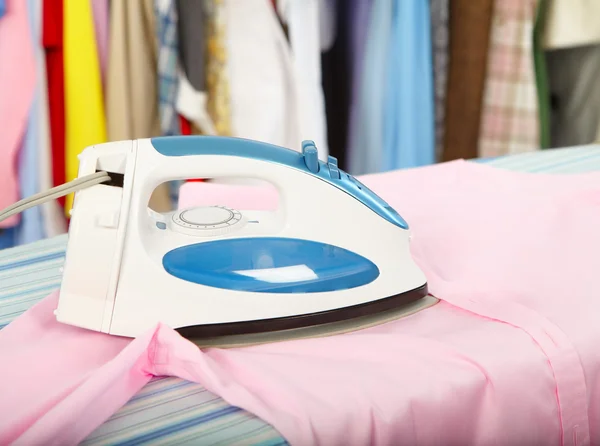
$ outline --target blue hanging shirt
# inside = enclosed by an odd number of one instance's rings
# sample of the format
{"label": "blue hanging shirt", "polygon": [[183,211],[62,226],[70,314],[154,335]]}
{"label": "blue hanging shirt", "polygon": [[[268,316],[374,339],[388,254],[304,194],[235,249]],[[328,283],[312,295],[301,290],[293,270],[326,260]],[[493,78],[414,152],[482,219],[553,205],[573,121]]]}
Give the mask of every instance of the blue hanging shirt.
{"label": "blue hanging shirt", "polygon": [[429,165],[435,162],[435,136],[432,49],[430,26],[429,2],[420,0],[402,0],[394,3],[392,9],[392,22],[387,57],[387,71],[384,120],[383,152],[381,159],[381,171],[385,171]]}
{"label": "blue hanging shirt", "polygon": [[356,175],[379,172],[381,168],[381,162],[383,150],[384,109],[386,90],[387,60],[389,56],[389,44],[390,40],[392,0],[374,0],[370,14],[363,61],[356,112],[352,117],[351,139],[348,149],[348,169],[351,174]]}
{"label": "blue hanging shirt", "polygon": [[[40,168],[38,148],[40,147],[41,136],[40,131],[40,84],[37,82],[31,107],[26,131],[19,156],[19,181],[21,198],[25,198],[40,192],[39,173]],[[24,244],[37,241],[45,237],[44,222],[40,205],[24,210],[17,232],[17,244]],[[30,24],[32,42],[38,42],[41,38],[41,9],[37,0],[28,0],[28,16]]]}

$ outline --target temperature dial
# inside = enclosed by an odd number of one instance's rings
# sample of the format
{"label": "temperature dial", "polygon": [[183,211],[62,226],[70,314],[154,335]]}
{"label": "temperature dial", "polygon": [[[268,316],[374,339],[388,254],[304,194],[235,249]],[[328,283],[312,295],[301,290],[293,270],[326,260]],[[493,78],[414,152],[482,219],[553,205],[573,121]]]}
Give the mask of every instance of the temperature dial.
{"label": "temperature dial", "polygon": [[170,222],[170,228],[178,232],[190,235],[205,237],[223,235],[241,228],[245,225],[246,221],[239,211],[222,206],[209,206],[207,207],[197,207],[180,210],[174,213]]}

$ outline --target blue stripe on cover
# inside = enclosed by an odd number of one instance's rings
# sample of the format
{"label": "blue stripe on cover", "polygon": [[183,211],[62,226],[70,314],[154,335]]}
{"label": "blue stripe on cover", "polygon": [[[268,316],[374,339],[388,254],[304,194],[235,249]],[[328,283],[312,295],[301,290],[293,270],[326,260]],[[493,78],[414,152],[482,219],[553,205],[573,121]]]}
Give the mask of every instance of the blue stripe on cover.
{"label": "blue stripe on cover", "polygon": [[[199,385],[174,378],[154,378],[123,407],[86,439],[84,445],[134,445],[157,444],[182,445],[245,445],[277,446],[288,444],[272,427],[245,411],[231,406]],[[9,323],[60,285],[62,267],[66,245],[66,235],[28,245],[0,251],[0,329]],[[522,154],[488,160],[478,160],[498,167],[517,171],[555,173],[574,173],[596,171],[600,170],[600,147],[596,146],[581,147]]]}

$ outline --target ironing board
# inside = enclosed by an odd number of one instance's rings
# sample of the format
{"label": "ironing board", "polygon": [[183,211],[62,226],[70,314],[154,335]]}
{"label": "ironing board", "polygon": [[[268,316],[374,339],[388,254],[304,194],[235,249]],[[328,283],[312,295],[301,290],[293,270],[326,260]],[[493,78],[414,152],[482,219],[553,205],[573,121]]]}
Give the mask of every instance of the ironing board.
{"label": "ironing board", "polygon": [[[231,406],[199,385],[174,378],[155,378],[123,407],[87,438],[83,444],[89,445],[140,444],[221,444],[225,445],[248,444],[270,446],[288,443],[276,430],[256,417],[241,409]],[[60,285],[61,278],[60,269],[63,263],[66,246],[66,236],[64,235],[32,244],[0,251],[0,330]],[[507,169],[528,172],[569,174],[600,170],[600,146],[582,146],[477,161]]]}

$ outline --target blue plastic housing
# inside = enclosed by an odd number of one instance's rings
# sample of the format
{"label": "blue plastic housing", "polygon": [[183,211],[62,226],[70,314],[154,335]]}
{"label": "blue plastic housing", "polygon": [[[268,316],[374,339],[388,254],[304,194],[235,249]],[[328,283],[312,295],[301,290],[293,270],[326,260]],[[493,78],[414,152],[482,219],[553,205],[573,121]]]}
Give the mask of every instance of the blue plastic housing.
{"label": "blue plastic housing", "polygon": [[318,242],[299,239],[270,237],[256,237],[218,240],[179,247],[165,254],[162,262],[165,269],[171,275],[190,282],[223,289],[268,293],[302,293],[323,292],[354,288],[374,281],[379,275],[379,270],[375,264],[362,256],[342,248]]}

